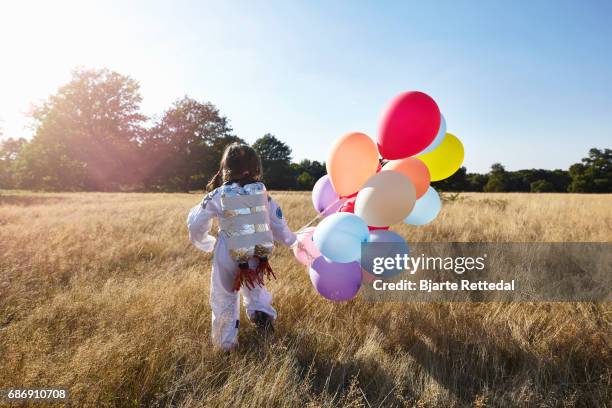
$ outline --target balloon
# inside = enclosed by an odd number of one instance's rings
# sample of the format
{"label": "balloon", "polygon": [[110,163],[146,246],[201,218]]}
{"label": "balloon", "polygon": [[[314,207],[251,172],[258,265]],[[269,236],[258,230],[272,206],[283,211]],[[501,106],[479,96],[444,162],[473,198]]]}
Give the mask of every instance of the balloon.
{"label": "balloon", "polygon": [[440,127],[440,111],[434,100],[425,93],[414,91],[400,94],[391,102],[383,115],[377,140],[380,153],[383,158],[393,160],[409,157],[421,151],[432,143]]}
{"label": "balloon", "polygon": [[441,144],[446,134],[446,122],[444,117],[441,113],[441,119],[440,126],[438,132],[436,136],[430,145],[418,154],[423,154],[428,153],[432,151],[438,146]]}
{"label": "balloon", "polygon": [[354,213],[354,209],[355,201],[353,200],[349,200],[345,202],[344,202],[342,206],[338,209],[338,212]]}
{"label": "balloon", "polygon": [[433,187],[429,187],[428,191],[424,196],[417,200],[411,213],[405,218],[404,222],[408,224],[418,226],[427,224],[436,218],[441,209],[441,201],[438,193]]}
{"label": "balloon", "polygon": [[416,190],[416,199],[420,198],[428,189],[430,182],[430,175],[427,167],[420,159],[413,157],[391,161],[386,164],[383,171],[393,170],[402,174],[409,178]]}
{"label": "balloon", "polygon": [[355,297],[360,288],[362,277],[362,272],[359,262],[341,263],[337,263],[329,260],[322,256],[316,259],[312,264],[309,272],[311,281],[317,292],[327,299],[334,301],[346,301]]}
{"label": "balloon", "polygon": [[312,193],[312,202],[317,212],[325,216],[329,215],[336,212],[342,204],[339,200],[339,196],[333,188],[331,181],[328,175],[324,175],[314,185]]}
{"label": "balloon", "polygon": [[[355,201],[349,200],[344,203],[340,209],[338,209],[338,212],[341,212],[354,213]],[[388,230],[390,226],[378,227],[372,226],[368,226],[369,231],[376,230]]]}
{"label": "balloon", "polygon": [[359,259],[361,255],[361,243],[367,242],[369,234],[368,227],[360,217],[350,213],[335,213],[322,220],[316,228],[313,235],[314,242],[321,254],[335,262],[346,263],[355,261]]}
{"label": "balloon", "polygon": [[368,228],[370,231],[383,230],[389,230],[389,226],[376,227],[374,226],[368,226]]}
{"label": "balloon", "polygon": [[405,245],[407,254],[408,246],[405,239],[400,235],[393,231],[377,230],[371,232],[367,243],[399,243]]}
{"label": "balloon", "polygon": [[338,139],[331,149],[326,163],[327,173],[329,174],[334,190],[341,196],[346,196],[358,191],[366,180],[375,173],[378,167],[378,151],[373,141],[366,135],[362,133],[349,133]]}
{"label": "balloon", "polygon": [[367,272],[366,270],[362,269],[362,282],[370,284],[371,283],[375,280],[377,279],[377,277]]}
{"label": "balloon", "polygon": [[377,230],[370,233],[368,244],[375,244],[368,247],[362,256],[362,268],[369,274],[377,278],[386,278],[394,276],[400,273],[404,269],[387,269],[381,274],[374,273],[373,267],[373,258],[377,257],[388,258],[394,258],[398,255],[402,257],[409,254],[409,247],[405,239],[398,234],[392,231]]}
{"label": "balloon", "polygon": [[312,262],[315,259],[321,255],[314,242],[312,237],[316,227],[309,227],[300,232],[297,233],[297,240],[302,246],[297,245],[293,247],[293,252],[297,260],[304,265],[309,266]]}
{"label": "balloon", "polygon": [[437,181],[445,179],[449,177],[459,169],[464,159],[464,147],[460,140],[452,134],[447,133],[441,144],[431,152],[418,156],[428,167],[432,181]]}
{"label": "balloon", "polygon": [[392,225],[402,220],[409,214],[413,207],[416,199],[416,195],[415,188],[407,177],[395,171],[381,171],[370,178],[358,193],[355,204],[355,214],[362,218],[368,225],[380,227]]}

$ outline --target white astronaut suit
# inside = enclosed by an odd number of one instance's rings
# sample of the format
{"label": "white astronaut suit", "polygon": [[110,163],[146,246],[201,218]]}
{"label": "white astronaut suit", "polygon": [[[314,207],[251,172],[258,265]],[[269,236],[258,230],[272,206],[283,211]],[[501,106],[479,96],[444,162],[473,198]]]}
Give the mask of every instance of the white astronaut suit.
{"label": "white astronaut suit", "polygon": [[[265,257],[271,253],[275,240],[290,247],[296,240],[296,235],[289,229],[279,206],[268,194],[263,183],[257,182],[242,186],[237,183],[227,183],[206,195],[200,204],[191,209],[187,218],[190,240],[199,249],[206,252],[214,251],[210,295],[210,303],[212,311],[212,343],[226,350],[233,348],[237,344],[240,310],[240,299],[239,292],[234,290],[234,283],[239,270],[239,263],[248,262],[249,268],[256,268],[259,262],[258,256]],[[277,314],[271,304],[272,296],[264,287],[256,284],[251,289],[243,284],[240,288],[247,314],[251,320],[256,311],[264,312],[275,319]],[[214,217],[219,219],[217,239],[209,234]]]}

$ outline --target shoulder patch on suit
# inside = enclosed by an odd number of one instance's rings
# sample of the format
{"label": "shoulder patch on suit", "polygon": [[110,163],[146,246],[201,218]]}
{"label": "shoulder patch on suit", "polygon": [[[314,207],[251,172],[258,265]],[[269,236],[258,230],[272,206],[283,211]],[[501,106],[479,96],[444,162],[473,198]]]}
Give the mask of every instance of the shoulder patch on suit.
{"label": "shoulder patch on suit", "polygon": [[217,193],[219,191],[216,189],[211,192],[207,194],[204,198],[202,202],[202,208],[205,209],[208,202],[210,202]]}
{"label": "shoulder patch on suit", "polygon": [[276,213],[277,218],[281,219],[283,218],[283,214],[281,209],[282,208],[278,207],[277,206]]}

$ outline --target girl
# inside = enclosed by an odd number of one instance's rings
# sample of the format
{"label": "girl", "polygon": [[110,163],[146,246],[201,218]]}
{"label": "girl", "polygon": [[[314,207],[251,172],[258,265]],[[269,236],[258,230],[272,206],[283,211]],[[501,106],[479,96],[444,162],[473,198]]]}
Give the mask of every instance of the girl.
{"label": "girl", "polygon": [[[221,159],[219,170],[207,186],[208,193],[200,204],[190,210],[187,220],[190,241],[199,249],[208,252],[214,251],[211,281],[210,302],[212,313],[212,343],[227,351],[236,346],[240,316],[239,303],[241,291],[248,318],[262,331],[271,333],[277,313],[271,305],[272,297],[263,285],[264,276],[274,276],[267,259],[273,248],[275,240],[290,247],[296,240],[296,235],[290,231],[278,205],[268,194],[262,180],[261,160],[253,148],[245,144],[233,143],[226,148]],[[217,239],[209,234],[214,218],[218,218],[219,224]]]}

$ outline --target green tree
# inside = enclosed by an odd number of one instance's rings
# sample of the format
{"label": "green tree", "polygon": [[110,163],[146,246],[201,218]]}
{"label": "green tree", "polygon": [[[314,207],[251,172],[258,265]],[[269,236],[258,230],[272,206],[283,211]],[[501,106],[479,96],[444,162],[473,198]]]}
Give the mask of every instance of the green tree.
{"label": "green tree", "polygon": [[552,192],[556,191],[554,185],[550,182],[546,180],[538,180],[531,183],[530,184],[530,191],[537,193]]}
{"label": "green tree", "polygon": [[505,191],[520,192],[530,192],[532,183],[542,180],[551,184],[553,189],[552,191],[566,191],[569,183],[569,175],[567,171],[560,170],[534,169],[525,169],[507,173],[508,176]]}
{"label": "green tree", "polygon": [[[295,185],[292,187],[301,190],[311,190],[317,180],[326,174],[326,169],[324,164],[317,161],[313,161],[305,159],[297,163],[292,163],[291,168],[295,181]],[[306,177],[307,174],[310,177]]]}
{"label": "green tree", "polygon": [[[8,138],[0,143],[0,189],[4,188],[7,189],[16,188],[17,184],[15,164],[18,158],[27,142],[24,138],[15,139],[13,138]],[[0,138],[2,135],[0,131]]]}
{"label": "green tree", "polygon": [[310,190],[313,188],[315,181],[311,175],[308,172],[304,171],[297,178],[297,187],[301,190]]}
{"label": "green tree", "polygon": [[467,178],[468,183],[468,187],[467,191],[476,192],[483,192],[484,188],[488,181],[488,175],[484,174],[472,173],[468,173]]}
{"label": "green tree", "polygon": [[307,159],[303,159],[299,164],[300,169],[305,172],[309,174],[313,180],[315,182],[326,174],[326,169],[325,164],[317,161],[311,161]]}
{"label": "green tree", "polygon": [[606,149],[602,150],[594,148],[590,149],[588,157],[582,159],[580,163],[576,163],[570,167],[569,172],[571,182],[568,188],[569,192],[594,193],[608,193],[612,192],[612,149]]}
{"label": "green tree", "polygon": [[506,187],[508,178],[508,174],[505,169],[503,165],[499,163],[496,163],[491,166],[491,170],[488,176],[488,180],[484,188],[484,192],[501,192],[506,191]]}
{"label": "green tree", "polygon": [[146,119],[140,112],[141,99],[138,83],[131,78],[106,69],[98,70],[75,70],[70,82],[59,88],[58,92],[36,109],[32,115],[36,123],[36,132],[32,141],[26,146],[17,163],[18,176],[25,187],[59,190],[85,189],[90,190],[112,190],[124,185],[134,183],[138,178],[138,167],[136,152],[137,141],[142,132],[142,123]]}
{"label": "green tree", "polygon": [[460,167],[455,173],[446,179],[432,183],[432,186],[436,189],[440,191],[451,191],[456,192],[461,191],[465,191],[468,189],[469,185],[467,178],[467,171],[465,167]]}
{"label": "green tree", "polygon": [[171,108],[166,111],[156,125],[146,133],[142,143],[142,149],[145,160],[144,172],[145,188],[150,189],[180,191],[186,191],[202,188],[217,170],[223,150],[228,143],[242,140],[232,134],[232,130],[227,119],[218,110],[214,105],[208,102],[200,102],[187,96],[176,101]]}
{"label": "green tree", "polygon": [[261,157],[264,174],[264,182],[269,189],[290,189],[295,187],[295,176],[291,166],[291,150],[288,145],[282,142],[274,136],[270,134],[266,134],[254,142],[253,147]]}

